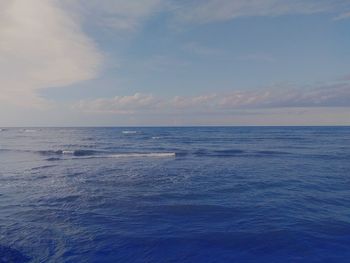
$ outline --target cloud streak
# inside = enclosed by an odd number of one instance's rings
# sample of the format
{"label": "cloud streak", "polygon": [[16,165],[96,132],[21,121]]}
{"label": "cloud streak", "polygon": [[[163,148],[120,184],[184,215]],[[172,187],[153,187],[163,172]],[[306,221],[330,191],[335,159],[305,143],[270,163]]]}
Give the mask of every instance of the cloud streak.
{"label": "cloud streak", "polygon": [[139,93],[132,96],[120,96],[110,99],[83,100],[74,106],[81,111],[88,112],[108,113],[119,114],[140,114],[156,112],[169,113],[179,112],[186,113],[191,113],[195,112],[204,113],[217,113],[228,112],[240,109],[266,109],[289,108],[331,107],[350,107],[350,83],[341,83],[312,89],[291,89],[287,90],[269,89],[258,91],[238,91],[227,94],[211,94],[192,97],[178,96],[171,98],[157,98],[151,95],[146,95]]}
{"label": "cloud streak", "polygon": [[113,30],[128,31],[134,30],[140,27],[146,19],[154,14],[158,11],[164,11],[167,1],[161,0],[143,0],[139,1],[121,0],[64,0],[64,6],[68,9],[72,9],[86,17],[86,21],[91,20],[99,25]]}
{"label": "cloud streak", "polygon": [[177,12],[178,19],[189,22],[200,23],[205,23],[230,20],[241,17],[264,16],[277,16],[295,14],[302,14],[306,15],[311,14],[327,12],[342,12],[350,7],[349,2],[342,0],[307,0],[309,1],[301,0],[223,0],[204,0],[200,2],[193,1],[189,4],[183,6],[179,5]]}
{"label": "cloud streak", "polygon": [[106,28],[122,31],[132,31],[139,28],[150,18],[157,14],[165,14],[170,17],[181,23],[194,24],[201,24],[232,20],[240,17],[279,16],[296,14],[307,15],[319,13],[335,13],[341,19],[347,18],[350,10],[350,3],[345,0],[244,0],[203,0],[199,1],[193,0],[186,1],[170,0],[142,0],[138,1],[122,0],[61,0],[68,9],[73,9],[85,17]]}
{"label": "cloud streak", "polygon": [[155,109],[160,102],[156,99],[155,99],[153,95],[147,95],[139,93],[134,94],[136,95],[126,96],[117,96],[111,99],[103,98],[92,100],[84,100],[77,103],[74,107],[83,111],[90,112],[99,112],[121,114],[133,114],[138,112],[146,110]]}

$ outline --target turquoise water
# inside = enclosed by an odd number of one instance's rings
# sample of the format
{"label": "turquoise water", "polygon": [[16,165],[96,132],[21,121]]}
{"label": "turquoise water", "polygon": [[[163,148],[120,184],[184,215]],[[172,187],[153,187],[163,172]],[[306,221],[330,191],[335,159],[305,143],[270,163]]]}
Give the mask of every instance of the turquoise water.
{"label": "turquoise water", "polygon": [[210,127],[190,128],[14,128],[0,130],[0,262],[350,262],[350,127]]}

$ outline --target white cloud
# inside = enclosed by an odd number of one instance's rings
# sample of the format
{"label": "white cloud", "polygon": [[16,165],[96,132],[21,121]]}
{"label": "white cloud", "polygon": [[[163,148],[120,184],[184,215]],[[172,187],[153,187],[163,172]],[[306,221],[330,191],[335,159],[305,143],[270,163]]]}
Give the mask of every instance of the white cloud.
{"label": "white cloud", "polygon": [[99,99],[82,101],[75,107],[82,111],[106,113],[125,114],[140,114],[153,112],[157,111],[165,114],[177,112],[194,113],[221,113],[228,112],[239,109],[265,109],[288,108],[334,107],[350,107],[350,84],[345,83],[341,84],[336,84],[319,88],[303,90],[299,89],[280,90],[276,89],[268,89],[260,91],[247,91],[233,92],[229,94],[213,94],[191,97],[177,96],[169,99],[161,98],[156,98],[151,95],[145,95],[138,93],[132,96],[116,97],[112,99]]}
{"label": "white cloud", "polygon": [[56,86],[64,86],[96,77],[101,57],[94,44],[82,31],[78,23],[57,6],[57,1],[53,0],[1,0],[0,5],[0,84],[0,101],[13,102],[21,105],[26,104],[31,106],[40,102],[36,92],[41,89]]}
{"label": "white cloud", "polygon": [[148,95],[137,93],[135,95],[127,96],[117,96],[113,98],[109,99],[105,98],[106,99],[100,99],[80,101],[74,108],[84,111],[89,112],[99,112],[121,114],[131,114],[145,110],[154,109],[159,105],[159,101],[151,95]]}
{"label": "white cloud", "polygon": [[210,94],[208,95],[203,95],[192,97],[177,96],[172,99],[168,102],[162,103],[167,107],[171,107],[177,110],[182,109],[188,109],[190,110],[199,109],[203,110],[204,108],[207,109],[212,109],[216,107],[216,103],[218,98],[221,98],[216,94]]}
{"label": "white cloud", "polygon": [[290,107],[337,107],[346,106],[350,107],[350,84],[339,84],[337,85],[308,90],[297,89],[283,90],[278,90],[278,89],[254,92],[239,92],[228,95],[219,102],[220,106],[227,108],[267,108]]}
{"label": "white cloud", "polygon": [[[56,86],[65,86],[96,77],[102,58],[94,43],[81,29],[81,22],[76,15],[83,17],[85,22],[89,19],[95,20],[104,26],[120,30],[130,30],[140,27],[146,19],[154,15],[158,12],[169,12],[181,20],[187,22],[200,23],[222,21],[244,16],[270,16],[290,14],[308,14],[320,12],[337,12],[343,7],[349,7],[348,1],[336,0],[216,0],[190,1],[160,0],[141,0],[135,1],[123,0],[0,0],[0,103],[15,103],[19,105],[38,105],[44,102],[38,95],[39,90]],[[202,107],[221,108],[219,107],[265,106],[269,107],[280,102],[282,97],[273,92],[268,94],[254,93],[248,94],[244,93],[230,94],[221,99],[218,95],[207,95],[191,98],[173,98],[169,100],[158,99],[169,106],[178,109],[184,105],[189,108],[194,105],[198,109]],[[96,104],[91,101],[82,102],[82,108],[99,108],[103,111],[114,111],[127,113],[137,111],[137,106],[128,109],[127,102],[121,104],[121,97],[103,100]],[[132,100],[134,104],[150,110],[157,99],[148,95],[137,94],[123,99],[127,101]],[[219,55],[220,51],[204,47],[194,42],[185,47],[192,52],[209,55]],[[314,100],[314,105],[332,104],[334,100],[341,100],[324,91],[321,101]],[[173,66],[174,62],[160,55],[153,64],[160,69],[168,65]],[[311,99],[304,94],[300,99],[296,90],[285,96],[303,103],[310,104]],[[241,59],[255,59],[270,60],[268,56],[256,54]],[[308,94],[314,99],[316,95]],[[343,13],[344,18],[349,13]],[[147,101],[152,101],[148,106]]]}

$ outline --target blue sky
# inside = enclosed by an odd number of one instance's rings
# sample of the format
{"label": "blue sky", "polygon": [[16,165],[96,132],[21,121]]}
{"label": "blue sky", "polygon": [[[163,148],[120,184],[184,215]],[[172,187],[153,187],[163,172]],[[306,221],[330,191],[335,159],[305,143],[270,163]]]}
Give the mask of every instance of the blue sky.
{"label": "blue sky", "polygon": [[350,125],[350,2],[343,0],[205,0],[201,1],[141,0],[83,0],[50,0],[43,2],[39,0],[5,0],[0,5],[0,68],[3,73],[0,77],[0,126],[40,126],[159,125]]}

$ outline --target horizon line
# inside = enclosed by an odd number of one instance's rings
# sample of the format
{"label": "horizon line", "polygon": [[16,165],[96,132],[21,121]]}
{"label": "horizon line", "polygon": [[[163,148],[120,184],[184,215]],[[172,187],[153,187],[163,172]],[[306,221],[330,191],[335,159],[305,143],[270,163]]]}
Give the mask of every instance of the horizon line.
{"label": "horizon line", "polygon": [[134,125],[111,125],[91,126],[87,125],[75,126],[0,126],[0,129],[26,128],[202,128],[200,127],[207,128],[218,128],[223,127],[221,128],[230,127],[234,128],[255,127],[350,127],[350,124],[341,124],[325,125],[319,124],[321,125],[138,125],[140,126]]}

